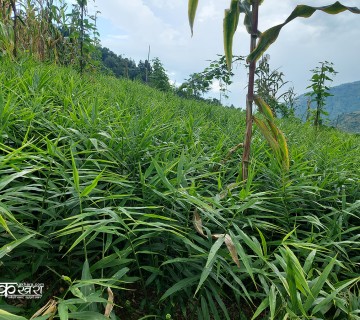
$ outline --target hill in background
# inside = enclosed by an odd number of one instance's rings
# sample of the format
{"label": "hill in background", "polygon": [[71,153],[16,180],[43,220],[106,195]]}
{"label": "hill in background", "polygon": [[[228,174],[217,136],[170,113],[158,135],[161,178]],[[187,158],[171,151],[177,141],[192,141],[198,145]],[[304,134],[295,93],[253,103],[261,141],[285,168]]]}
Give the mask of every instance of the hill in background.
{"label": "hill in background", "polygon": [[[329,114],[327,118],[330,122],[331,125],[345,131],[360,133],[360,81],[355,81],[357,82],[348,83],[337,86],[330,89],[331,96],[326,99],[326,104],[325,109]],[[304,95],[299,96],[298,107],[295,114],[305,121],[306,114],[307,102],[309,97]],[[312,103],[311,108],[315,109],[315,103]]]}

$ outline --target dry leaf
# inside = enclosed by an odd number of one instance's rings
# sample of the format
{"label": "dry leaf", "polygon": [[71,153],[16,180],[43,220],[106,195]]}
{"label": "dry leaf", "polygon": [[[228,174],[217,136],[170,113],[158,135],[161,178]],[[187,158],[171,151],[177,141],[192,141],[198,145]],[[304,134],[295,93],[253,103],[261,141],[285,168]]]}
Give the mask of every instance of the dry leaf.
{"label": "dry leaf", "polygon": [[228,249],[233,260],[240,269],[240,264],[236,250],[233,242],[231,238],[227,233],[225,236],[225,243]]}
{"label": "dry leaf", "polygon": [[[51,313],[55,314],[57,307],[56,308],[57,303],[55,300],[51,299],[52,300],[49,300],[47,304],[37,311],[30,319],[31,320],[43,315],[51,314]],[[53,316],[52,316],[48,319],[51,320],[53,319]]]}
{"label": "dry leaf", "polygon": [[[213,234],[212,237],[214,239],[218,239],[221,237],[225,237],[225,243],[235,264],[240,268],[240,264],[237,253],[235,247],[231,238],[228,234]],[[201,218],[196,209],[194,210],[193,223],[195,228],[198,233],[204,237],[206,237],[206,236],[203,231],[202,221]],[[227,186],[229,189],[232,188],[236,187],[235,184]]]}
{"label": "dry leaf", "polygon": [[240,148],[243,148],[244,146],[244,144],[242,143],[240,143],[238,144],[229,150],[229,151],[225,157],[225,159],[223,159],[221,163],[224,164],[227,162],[227,161],[232,155],[234,153]]}
{"label": "dry leaf", "polygon": [[200,216],[197,211],[197,209],[194,210],[193,222],[195,230],[196,230],[201,236],[206,237],[206,236],[203,231],[202,226],[202,221]]}
{"label": "dry leaf", "polygon": [[232,258],[236,265],[240,268],[240,264],[237,253],[235,247],[231,238],[228,234],[215,234],[211,236],[213,239],[217,239],[221,237],[225,237],[225,243],[229,251]]}
{"label": "dry leaf", "polygon": [[108,302],[106,306],[104,316],[108,318],[110,317],[110,314],[113,308],[114,296],[112,291],[108,286],[107,290],[108,294]]}

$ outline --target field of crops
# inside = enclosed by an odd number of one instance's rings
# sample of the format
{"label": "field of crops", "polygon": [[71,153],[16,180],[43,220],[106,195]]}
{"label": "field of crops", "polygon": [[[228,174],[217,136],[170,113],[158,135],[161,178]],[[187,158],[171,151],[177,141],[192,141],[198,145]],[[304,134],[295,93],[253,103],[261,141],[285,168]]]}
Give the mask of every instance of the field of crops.
{"label": "field of crops", "polygon": [[44,283],[42,299],[15,299],[0,297],[0,319],[27,320],[53,298],[53,306],[39,312],[36,319],[151,319],[360,319],[360,136],[342,133],[330,128],[314,128],[295,120],[277,121],[289,142],[290,172],[284,172],[259,132],[254,133],[248,181],[241,181],[241,147],[245,124],[243,111],[183,99],[156,91],[139,83],[96,75],[79,75],[72,70],[25,60],[18,63],[0,61],[0,283]]}

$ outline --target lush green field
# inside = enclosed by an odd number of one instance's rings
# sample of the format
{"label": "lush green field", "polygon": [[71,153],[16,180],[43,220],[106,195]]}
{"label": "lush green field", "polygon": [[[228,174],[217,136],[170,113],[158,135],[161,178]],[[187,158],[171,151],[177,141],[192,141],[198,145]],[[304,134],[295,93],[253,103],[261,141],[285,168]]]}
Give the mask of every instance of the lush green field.
{"label": "lush green field", "polygon": [[[19,300],[0,298],[0,319],[25,319],[5,313],[19,314],[27,319],[55,296],[58,312],[54,319],[103,319],[108,297],[107,287],[111,287],[115,304],[110,319],[252,319],[360,319],[360,199],[360,137],[325,128],[317,130],[294,120],[278,123],[288,139],[291,162],[290,172],[283,172],[260,133],[254,133],[249,180],[241,181],[241,148],[232,149],[243,141],[244,112],[181,99],[159,92],[140,84],[97,75],[80,76],[70,69],[39,65],[26,61],[17,64],[2,61],[0,68],[0,282],[44,283],[43,298],[38,300]],[[49,319],[49,314],[36,319]]]}

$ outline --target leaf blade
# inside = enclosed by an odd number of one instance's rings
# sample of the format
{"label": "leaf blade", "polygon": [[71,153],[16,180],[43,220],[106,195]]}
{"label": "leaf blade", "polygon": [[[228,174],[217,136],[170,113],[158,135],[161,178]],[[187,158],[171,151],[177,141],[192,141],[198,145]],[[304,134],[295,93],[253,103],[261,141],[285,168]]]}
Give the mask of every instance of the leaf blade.
{"label": "leaf blade", "polygon": [[193,35],[193,29],[195,17],[197,9],[198,4],[198,0],[189,0],[188,5],[188,18],[191,31],[191,35]]}
{"label": "leaf blade", "polygon": [[238,0],[232,0],[231,2],[230,9],[225,9],[225,15],[223,21],[223,28],[224,46],[224,50],[227,64],[229,71],[231,70],[232,58],[233,37],[236,31],[239,20],[240,10],[238,3]]}

